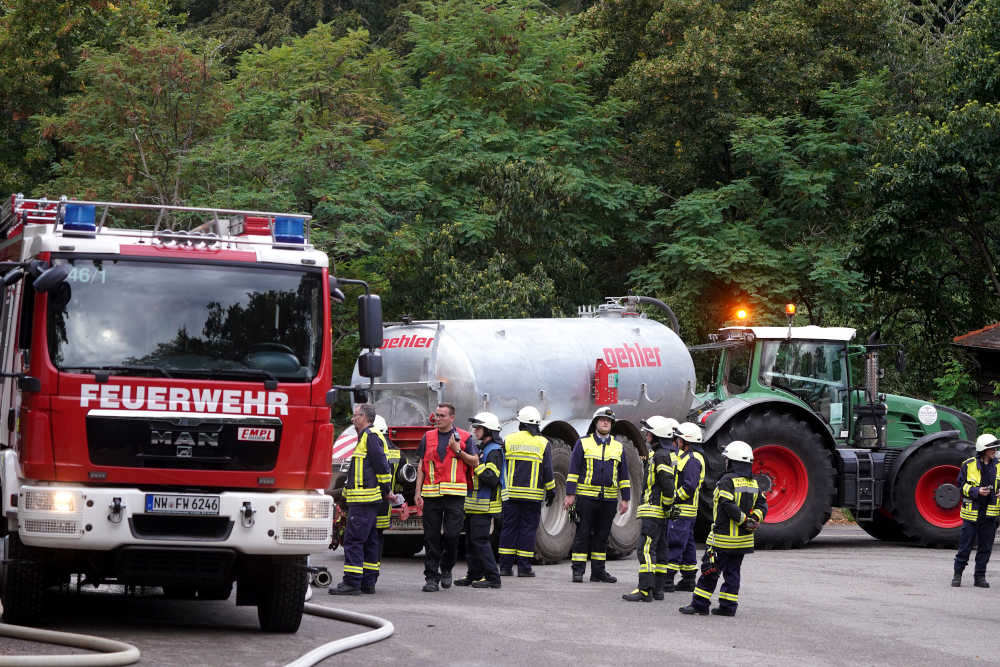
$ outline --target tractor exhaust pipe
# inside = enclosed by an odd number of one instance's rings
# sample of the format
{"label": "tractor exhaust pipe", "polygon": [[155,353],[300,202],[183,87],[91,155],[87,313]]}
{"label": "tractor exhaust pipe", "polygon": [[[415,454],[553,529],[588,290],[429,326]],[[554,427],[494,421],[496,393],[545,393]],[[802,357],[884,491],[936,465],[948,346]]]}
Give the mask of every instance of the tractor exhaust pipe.
{"label": "tractor exhaust pipe", "polygon": [[857,410],[858,418],[858,445],[875,450],[885,447],[885,438],[887,407],[882,401],[878,391],[879,370],[878,357],[878,351],[882,346],[880,342],[880,331],[875,331],[868,338],[866,347],[865,364],[865,403],[859,406]]}

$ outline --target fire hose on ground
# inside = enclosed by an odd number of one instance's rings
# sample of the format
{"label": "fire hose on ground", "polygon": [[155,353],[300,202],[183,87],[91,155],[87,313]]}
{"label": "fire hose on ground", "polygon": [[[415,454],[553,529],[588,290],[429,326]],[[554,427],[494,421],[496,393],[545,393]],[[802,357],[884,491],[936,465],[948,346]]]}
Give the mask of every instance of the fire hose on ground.
{"label": "fire hose on ground", "polygon": [[[42,665],[57,667],[104,667],[135,664],[141,657],[139,649],[127,643],[94,636],[41,629],[0,623],[0,636],[98,651],[98,654],[28,655],[0,656],[0,667],[11,665],[25,666]],[[310,667],[333,655],[386,639],[394,633],[394,626],[390,621],[376,616],[309,603],[305,603],[304,610],[307,614],[369,627],[371,630],[329,642],[318,647],[289,663],[286,667]],[[306,600],[311,599],[311,586],[307,591]]]}

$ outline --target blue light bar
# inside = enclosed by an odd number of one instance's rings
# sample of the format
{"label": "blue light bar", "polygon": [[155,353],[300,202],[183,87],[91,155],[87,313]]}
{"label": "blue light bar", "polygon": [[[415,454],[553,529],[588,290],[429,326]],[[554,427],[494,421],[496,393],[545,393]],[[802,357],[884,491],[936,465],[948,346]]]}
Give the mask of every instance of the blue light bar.
{"label": "blue light bar", "polygon": [[301,218],[281,217],[274,218],[273,227],[274,238],[277,243],[305,245],[305,220]]}
{"label": "blue light bar", "polygon": [[95,218],[96,208],[91,204],[65,204],[63,227],[67,230],[89,232],[96,232]]}

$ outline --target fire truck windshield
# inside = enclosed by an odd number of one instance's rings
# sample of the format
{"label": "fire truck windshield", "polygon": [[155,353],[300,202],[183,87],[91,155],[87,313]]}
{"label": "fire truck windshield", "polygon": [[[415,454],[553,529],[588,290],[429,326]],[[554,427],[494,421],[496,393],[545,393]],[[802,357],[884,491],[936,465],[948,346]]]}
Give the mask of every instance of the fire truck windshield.
{"label": "fire truck windshield", "polygon": [[214,265],[134,260],[68,258],[70,272],[65,282],[49,295],[47,334],[50,359],[60,370],[82,372],[113,369],[115,374],[166,375],[173,377],[203,377],[209,372],[220,379],[273,378],[288,382],[308,382],[317,374],[322,356],[323,314],[321,273],[230,264]]}

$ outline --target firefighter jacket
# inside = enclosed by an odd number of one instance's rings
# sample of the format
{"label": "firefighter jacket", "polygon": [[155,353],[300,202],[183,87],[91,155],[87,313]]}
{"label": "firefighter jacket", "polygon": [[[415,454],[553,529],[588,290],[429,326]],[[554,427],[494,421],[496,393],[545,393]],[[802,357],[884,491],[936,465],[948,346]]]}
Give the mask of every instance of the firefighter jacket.
{"label": "firefighter jacket", "polygon": [[[399,491],[399,486],[397,477],[398,471],[401,461],[401,453],[382,433],[377,433],[381,440],[383,445],[390,471],[390,491],[394,493]],[[391,515],[391,505],[387,498],[383,503],[376,522],[376,528],[381,529],[389,528]]]}
{"label": "firefighter jacket", "polygon": [[647,463],[643,501],[637,510],[637,517],[644,518],[665,519],[665,509],[670,507],[674,501],[675,476],[671,452],[665,447],[659,447]]}
{"label": "firefighter jacket", "polygon": [[686,451],[677,451],[674,455],[674,463],[676,478],[676,488],[674,506],[678,508],[679,516],[693,518],[697,516],[699,492],[705,476],[705,463],[703,454],[700,448],[694,446]]}
{"label": "firefighter jacket", "polygon": [[754,550],[754,533],[743,526],[749,516],[758,522],[762,522],[767,512],[766,500],[751,472],[750,464],[733,464],[733,471],[721,476],[714,492],[713,513],[713,525],[706,541],[706,546],[733,553],[748,553]]}
{"label": "firefighter jacket", "polygon": [[505,445],[506,470],[505,483],[508,499],[512,500],[543,501],[548,490],[554,490],[555,486],[551,454],[547,439],[540,435],[535,435],[523,430],[510,435],[506,440]]}
{"label": "firefighter jacket", "polygon": [[[997,518],[1000,514],[1000,484],[997,473],[997,464],[995,458],[985,465],[978,456],[963,461],[960,467],[957,483],[961,490],[962,496],[962,504],[960,512],[960,517],[965,520],[976,521],[984,517]],[[990,495],[980,496],[978,492],[979,487],[988,486],[993,490]]]}
{"label": "firefighter jacket", "polygon": [[[421,462],[423,470],[423,482],[420,494],[425,498],[448,496],[465,496],[468,488],[469,472],[468,466],[456,455],[450,446],[445,448],[445,457],[441,459],[438,452],[438,429],[431,429],[424,436],[423,456]],[[462,429],[455,428],[460,438],[460,450],[469,451],[468,444],[470,433]]]}
{"label": "firefighter jacket", "polygon": [[350,504],[381,503],[388,493],[391,481],[390,470],[383,447],[383,442],[378,433],[367,427],[361,434],[352,455],[344,491],[345,500]]}
{"label": "firefighter jacket", "polygon": [[473,470],[472,482],[465,500],[465,512],[471,514],[490,514],[495,515],[501,512],[503,499],[506,495],[505,484],[505,475],[506,469],[503,452],[503,443],[492,440],[480,449],[480,464]]}
{"label": "firefighter jacket", "polygon": [[592,434],[577,441],[572,452],[569,471],[566,480],[566,494],[609,500],[616,500],[620,492],[622,500],[630,500],[630,482],[623,444],[610,435],[605,438]]}

